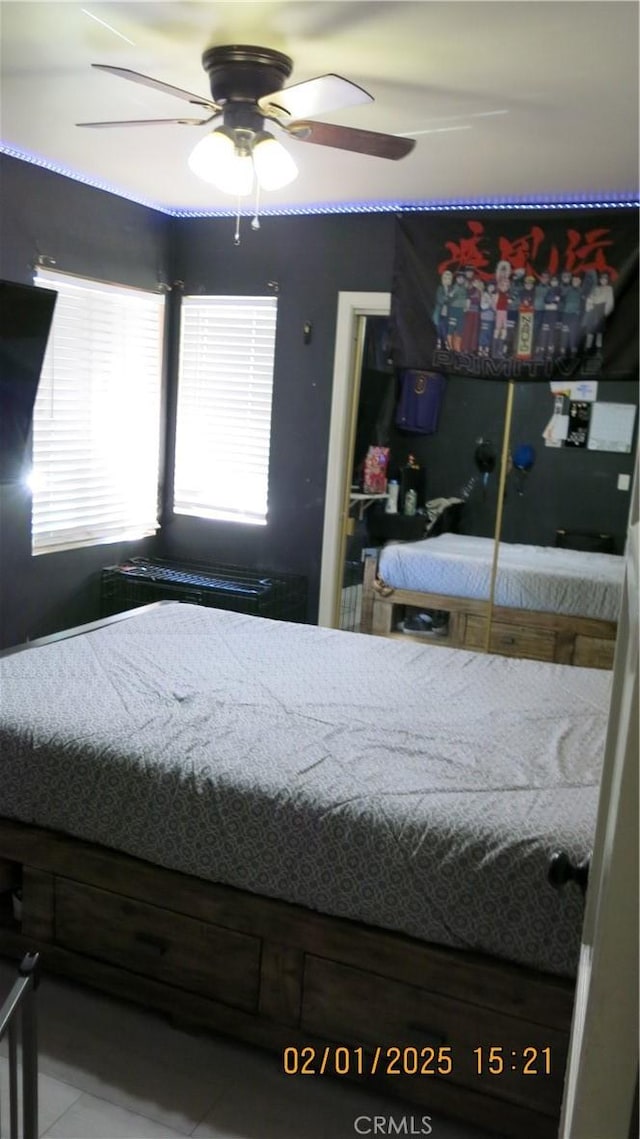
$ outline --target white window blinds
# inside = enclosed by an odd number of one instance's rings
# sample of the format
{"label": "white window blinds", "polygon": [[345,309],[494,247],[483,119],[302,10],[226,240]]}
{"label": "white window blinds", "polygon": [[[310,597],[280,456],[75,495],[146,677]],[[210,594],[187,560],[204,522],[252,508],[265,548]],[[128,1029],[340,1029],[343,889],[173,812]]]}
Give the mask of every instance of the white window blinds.
{"label": "white window blinds", "polygon": [[38,269],[35,283],[57,290],[58,297],[34,410],[32,493],[32,551],[37,554],[101,543],[138,539],[157,529],[160,434],[160,411],[164,298],[157,294]]}
{"label": "white window blinds", "polygon": [[266,524],[268,497],[268,479],[277,302],[273,297],[187,296],[182,300],[175,464],[174,509],[176,513],[256,524]]}

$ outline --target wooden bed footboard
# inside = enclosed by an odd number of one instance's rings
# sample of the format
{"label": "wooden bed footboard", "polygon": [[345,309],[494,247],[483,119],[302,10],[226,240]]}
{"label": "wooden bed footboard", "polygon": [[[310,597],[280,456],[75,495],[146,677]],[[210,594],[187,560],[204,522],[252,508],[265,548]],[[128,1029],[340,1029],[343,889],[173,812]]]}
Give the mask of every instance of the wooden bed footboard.
{"label": "wooden bed footboard", "polygon": [[[573,999],[573,983],[488,958],[425,944],[403,935],[340,919],[159,868],[134,858],[13,821],[0,819],[0,950],[1,954],[18,957],[26,950],[39,950],[44,971],[56,972],[179,1018],[181,1023],[201,1026],[271,1049],[287,1052],[288,1069],[324,1067],[438,1113],[447,1114],[518,1139],[556,1137]],[[19,920],[12,914],[10,883],[22,889],[22,911]]]}
{"label": "wooden bed footboard", "polygon": [[[494,606],[491,620],[490,651],[497,654],[579,666],[606,669],[612,669],[617,629],[616,622],[536,611]],[[484,651],[486,644],[489,602],[447,595],[398,589],[386,585],[377,575],[377,555],[366,555],[362,607],[361,631],[375,635],[411,637],[411,633],[399,632],[398,627],[404,607],[446,611],[450,614],[447,636],[426,637],[419,634],[415,637],[424,643]]]}

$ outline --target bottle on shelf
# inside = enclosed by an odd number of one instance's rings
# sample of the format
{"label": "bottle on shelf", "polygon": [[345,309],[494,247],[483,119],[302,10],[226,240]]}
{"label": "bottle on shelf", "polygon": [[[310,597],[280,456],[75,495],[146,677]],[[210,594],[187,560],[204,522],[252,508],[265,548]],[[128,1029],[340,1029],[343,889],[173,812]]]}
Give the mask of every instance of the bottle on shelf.
{"label": "bottle on shelf", "polygon": [[[414,491],[416,495],[416,509],[417,507],[417,501],[421,496],[422,481],[423,473],[421,468],[414,455],[410,453],[401,474],[400,508],[406,515],[406,498],[409,491]],[[415,509],[411,512],[415,514]]]}
{"label": "bottle on shelf", "polygon": [[387,498],[385,508],[385,513],[394,514],[398,513],[399,485],[398,481],[395,479],[390,479],[387,485]]}
{"label": "bottle on shelf", "polygon": [[404,508],[403,512],[405,516],[413,516],[416,514],[417,506],[417,493],[415,489],[411,488],[406,491],[404,499]]}

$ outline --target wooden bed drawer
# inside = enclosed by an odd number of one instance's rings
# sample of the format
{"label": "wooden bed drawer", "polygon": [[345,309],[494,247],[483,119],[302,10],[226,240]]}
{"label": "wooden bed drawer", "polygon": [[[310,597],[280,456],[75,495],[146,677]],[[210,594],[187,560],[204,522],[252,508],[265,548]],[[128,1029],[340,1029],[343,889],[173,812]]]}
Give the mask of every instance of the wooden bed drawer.
{"label": "wooden bed drawer", "polygon": [[226,1004],[253,1011],[257,1008],[260,959],[260,939],[216,926],[141,902],[58,877],[55,886],[55,940],[58,944],[151,978],[222,1001]]}
{"label": "wooden bed drawer", "polygon": [[[555,660],[556,638],[554,631],[514,626],[498,621],[492,621],[490,651],[497,654],[541,660],[550,661]],[[485,647],[486,633],[486,620],[480,617],[467,616],[464,641],[465,647],[479,649]]]}
{"label": "wooden bed drawer", "polygon": [[[307,956],[305,966],[302,1027],[309,1032],[348,1046],[363,1046],[370,1057],[381,1046],[381,1063],[393,1065],[388,1074],[422,1080],[442,1079],[554,1115],[560,1108],[568,1040],[566,1034],[534,1023],[524,1022],[489,1009],[459,1001],[406,984],[317,957]],[[447,1074],[447,1063],[441,1063],[439,1072],[412,1075],[408,1069],[403,1072],[403,1048],[410,1047],[408,1068],[414,1065],[413,1049],[417,1049],[418,1064],[426,1068],[438,1067],[438,1047],[450,1048],[451,1072]],[[505,1070],[493,1076],[488,1071],[489,1048],[499,1049]],[[551,1075],[546,1075],[546,1054],[541,1050],[549,1048]],[[531,1073],[526,1075],[521,1071],[529,1058]],[[429,1049],[436,1050],[432,1058]]]}
{"label": "wooden bed drawer", "polygon": [[572,664],[579,666],[606,669],[611,669],[613,664],[615,640],[579,635],[575,637],[573,657]]}

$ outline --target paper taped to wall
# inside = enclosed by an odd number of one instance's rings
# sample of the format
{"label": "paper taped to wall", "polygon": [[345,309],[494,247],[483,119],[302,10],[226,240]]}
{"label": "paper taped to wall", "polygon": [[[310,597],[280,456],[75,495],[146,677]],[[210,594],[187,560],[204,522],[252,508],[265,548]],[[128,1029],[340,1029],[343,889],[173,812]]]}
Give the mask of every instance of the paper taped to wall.
{"label": "paper taped to wall", "polygon": [[632,444],[636,413],[636,406],[632,404],[597,402],[593,404],[589,437],[587,446],[589,450],[606,451],[624,453],[630,453]]}
{"label": "paper taped to wall", "polygon": [[545,446],[558,447],[563,445],[567,438],[569,425],[569,415],[554,413],[542,434],[545,442]]}

